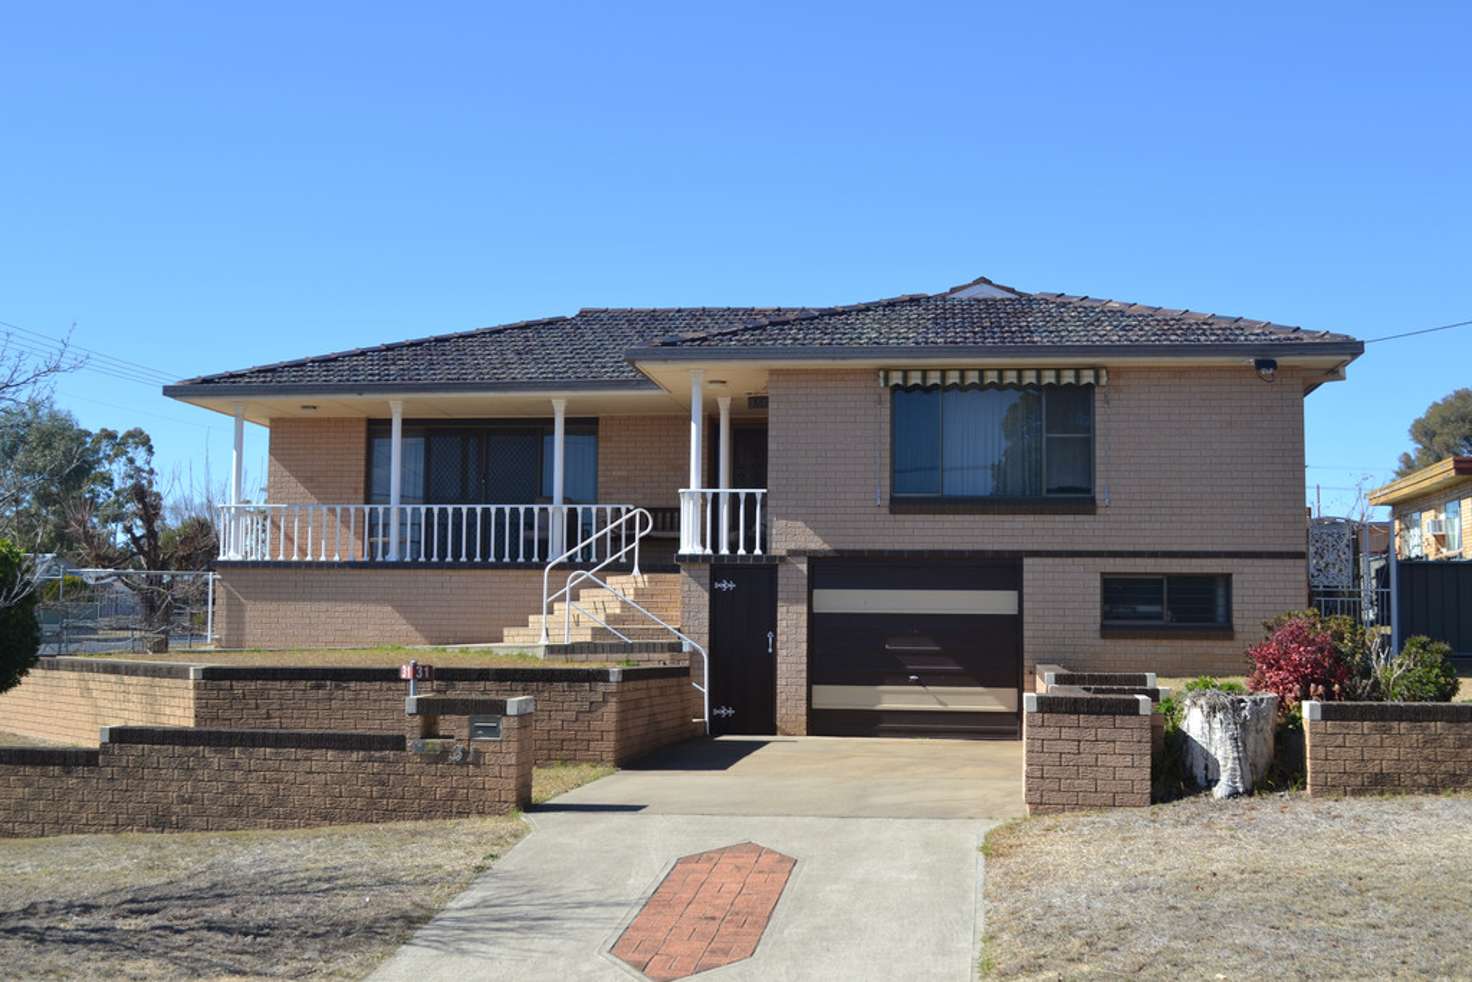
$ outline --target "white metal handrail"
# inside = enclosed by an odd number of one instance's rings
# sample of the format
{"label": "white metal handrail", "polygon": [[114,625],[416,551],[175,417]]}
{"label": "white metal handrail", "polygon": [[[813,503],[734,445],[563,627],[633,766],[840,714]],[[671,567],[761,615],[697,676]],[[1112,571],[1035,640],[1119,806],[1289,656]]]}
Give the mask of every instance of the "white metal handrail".
{"label": "white metal handrail", "polygon": [[766,534],[764,516],[766,489],[739,488],[735,489],[683,489],[679,492],[681,504],[680,553],[692,555],[763,555],[766,547]]}
{"label": "white metal handrail", "polygon": [[[702,695],[702,717],[698,720],[709,734],[709,657],[705,647],[597,576],[590,570],[579,570],[569,576],[567,590],[584,581],[590,580],[620,601],[641,613],[650,620],[670,633],[688,649],[693,649],[700,655],[702,662],[701,683],[690,683]],[[627,643],[631,643],[629,638],[606,624],[599,618],[589,614],[593,619],[621,637]],[[570,613],[565,611],[564,642],[570,638]]]}
{"label": "white metal handrail", "polygon": [[[574,558],[581,560],[591,551],[596,557],[596,540],[605,539],[604,558],[593,567],[593,571],[598,571],[632,553],[633,557],[632,570],[635,576],[639,575],[639,560],[640,542],[653,527],[653,516],[644,508],[630,508],[617,520],[596,531],[548,562],[544,570],[542,624],[542,644],[549,643],[548,620],[551,606],[560,596],[572,601],[571,589],[572,573],[564,587],[555,593],[549,593],[550,572],[556,567]],[[612,536],[615,529],[620,532],[620,547],[616,552],[612,548]],[[632,541],[628,536],[628,523],[632,520],[634,524]]]}
{"label": "white metal handrail", "polygon": [[549,553],[561,550],[563,531],[571,524],[580,540],[582,561],[598,561],[614,550],[613,538],[583,535],[582,529],[598,530],[616,525],[633,507],[621,504],[552,505],[546,504],[283,504],[220,505],[218,523],[221,560],[274,561],[507,564],[544,562]]}
{"label": "white metal handrail", "polygon": [[597,573],[633,552],[633,576],[639,576],[639,549],[642,539],[652,531],[655,523],[647,509],[634,508],[613,524],[590,537],[611,536],[615,526],[626,526],[631,519],[634,524],[633,542],[626,541],[616,553],[610,549],[606,558],[591,568],[570,571],[563,587],[555,593],[549,593],[550,574],[553,568],[573,556],[584,543],[580,543],[549,563],[544,571],[542,629],[542,644],[550,643],[549,625],[551,604],[559,597],[564,598],[563,644],[571,639],[571,613],[574,608],[628,644],[633,639],[574,601],[574,588],[590,580],[621,603],[638,612],[671,634],[687,648],[697,651],[702,661],[701,683],[690,683],[702,695],[702,715],[698,721],[709,734],[709,693],[708,682],[709,660],[706,648],[599,577]]}

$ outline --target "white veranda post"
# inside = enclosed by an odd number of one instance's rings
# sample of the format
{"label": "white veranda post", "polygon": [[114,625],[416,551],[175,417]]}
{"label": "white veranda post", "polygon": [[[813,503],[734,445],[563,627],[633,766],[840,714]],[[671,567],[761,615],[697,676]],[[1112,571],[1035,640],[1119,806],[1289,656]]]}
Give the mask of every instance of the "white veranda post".
{"label": "white veranda post", "polygon": [[[229,493],[229,505],[234,506],[242,505],[243,479],[244,405],[236,402],[233,406],[233,445]],[[229,540],[228,554],[234,558],[241,558],[243,544],[240,540],[244,526],[240,516],[238,507],[232,507],[226,533]]]}
{"label": "white veranda post", "polygon": [[551,556],[560,556],[566,548],[565,541],[566,517],[564,505],[565,469],[565,431],[566,399],[553,399],[554,419],[552,509],[552,523],[549,531]]}
{"label": "white veranda post", "polygon": [[729,494],[732,456],[730,416],[731,396],[722,396],[717,399],[719,410],[719,453],[718,488],[720,492],[719,519],[719,543],[715,550],[723,555],[726,551],[729,538]]}
{"label": "white veranda post", "polygon": [[[691,384],[690,429],[689,488],[693,492],[702,489],[703,373],[702,369],[694,369],[690,371]],[[686,497],[682,526],[683,533],[682,552],[694,553],[703,551],[700,538],[701,506],[700,495],[692,493]]]}
{"label": "white veranda post", "polygon": [[399,400],[391,400],[390,404],[391,414],[389,520],[389,539],[388,560],[397,561],[400,557],[400,511],[402,487],[402,425],[403,403]]}

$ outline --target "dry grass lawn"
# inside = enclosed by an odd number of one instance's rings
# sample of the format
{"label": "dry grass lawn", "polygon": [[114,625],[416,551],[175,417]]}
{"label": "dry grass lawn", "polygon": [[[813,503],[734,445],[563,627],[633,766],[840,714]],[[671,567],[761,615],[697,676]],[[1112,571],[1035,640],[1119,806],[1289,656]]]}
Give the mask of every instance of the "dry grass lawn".
{"label": "dry grass lawn", "polygon": [[9,978],[205,979],[220,978],[361,978],[523,834],[527,826],[516,816],[483,819],[349,826],[307,830],[212,833],[95,835],[0,841],[0,960]]}
{"label": "dry grass lawn", "polygon": [[137,653],[113,653],[73,656],[136,661],[173,662],[215,665],[285,666],[397,667],[412,660],[444,667],[532,667],[565,668],[608,667],[620,664],[616,661],[564,662],[546,661],[531,654],[496,651],[486,647],[438,648],[383,646],[368,648],[258,650],[185,649],[159,654]]}
{"label": "dry grass lawn", "polygon": [[55,748],[68,747],[68,744],[32,736],[14,733],[8,731],[0,730],[0,747],[32,747]]}
{"label": "dry grass lawn", "polygon": [[[5,978],[208,979],[299,978],[362,978],[528,830],[515,815],[495,818],[347,826],[307,830],[212,833],[94,835],[0,841],[0,960]],[[614,770],[600,765],[558,764],[534,772],[534,801],[540,803]]]}
{"label": "dry grass lawn", "polygon": [[1158,807],[1024,819],[993,830],[986,843],[984,976],[1009,978],[1295,978],[1465,977],[1472,962],[1472,893],[1466,885],[1472,862],[1472,796],[1312,799],[1302,795],[1276,795],[1222,802],[1201,796]]}
{"label": "dry grass lawn", "polygon": [[588,763],[559,763],[535,768],[534,773],[532,800],[533,805],[542,804],[564,793],[613,773],[615,768],[608,765]]}

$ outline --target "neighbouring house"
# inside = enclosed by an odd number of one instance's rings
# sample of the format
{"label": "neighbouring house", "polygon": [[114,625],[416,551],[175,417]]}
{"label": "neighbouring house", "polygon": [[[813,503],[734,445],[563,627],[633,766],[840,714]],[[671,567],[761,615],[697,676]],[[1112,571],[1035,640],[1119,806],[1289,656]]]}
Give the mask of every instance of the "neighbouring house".
{"label": "neighbouring house", "polygon": [[[1009,288],[983,278],[948,291],[828,308],[584,309],[575,314],[371,347],[195,378],[166,388],[166,395],[235,417],[237,444],[231,503],[222,509],[217,624],[224,646],[501,642],[571,653],[684,649],[709,685],[709,722],[716,733],[1015,735],[1035,664],[1065,662],[1074,669],[1236,673],[1264,618],[1306,603],[1303,399],[1363,352],[1354,338],[1253,320]],[[271,430],[267,502],[240,502],[239,437],[247,420]]]}
{"label": "neighbouring house", "polygon": [[1465,545],[1472,536],[1472,456],[1453,456],[1415,471],[1370,492],[1370,505],[1391,507],[1398,559],[1461,560],[1472,558]]}
{"label": "neighbouring house", "polygon": [[1472,536],[1472,456],[1453,456],[1413,472],[1370,492],[1370,504],[1391,507],[1395,565],[1392,575],[1395,642],[1423,634],[1451,645],[1455,658],[1464,663],[1472,662],[1472,567],[1469,540]]}

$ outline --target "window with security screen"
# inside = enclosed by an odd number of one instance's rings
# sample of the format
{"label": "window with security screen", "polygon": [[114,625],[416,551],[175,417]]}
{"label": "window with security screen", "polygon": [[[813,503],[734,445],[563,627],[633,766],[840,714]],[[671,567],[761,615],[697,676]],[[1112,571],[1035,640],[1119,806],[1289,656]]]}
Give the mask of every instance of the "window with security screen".
{"label": "window with security screen", "polygon": [[1231,577],[1227,575],[1174,574],[1164,575],[1106,575],[1102,579],[1102,624],[1106,626],[1139,627],[1175,626],[1201,628],[1222,628],[1231,626]]}

